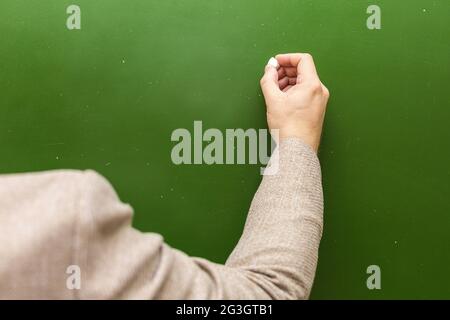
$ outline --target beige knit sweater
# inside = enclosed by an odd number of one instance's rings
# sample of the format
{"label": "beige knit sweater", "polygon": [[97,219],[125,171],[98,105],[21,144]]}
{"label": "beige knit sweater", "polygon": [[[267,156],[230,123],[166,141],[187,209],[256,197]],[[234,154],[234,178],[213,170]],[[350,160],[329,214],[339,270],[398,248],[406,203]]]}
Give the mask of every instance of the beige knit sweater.
{"label": "beige knit sweater", "polygon": [[[279,148],[279,173],[272,176],[265,176],[252,202],[242,237],[225,264],[221,265],[199,258],[193,258],[165,244],[161,235],[139,232],[131,227],[132,207],[121,202],[110,184],[95,172],[66,170],[37,173],[0,175],[0,298],[47,299],[268,299],[307,299],[314,279],[322,228],[323,203],[320,166],[317,155],[297,138],[281,141]],[[68,285],[68,278],[72,276],[69,266],[77,266],[79,288]]]}

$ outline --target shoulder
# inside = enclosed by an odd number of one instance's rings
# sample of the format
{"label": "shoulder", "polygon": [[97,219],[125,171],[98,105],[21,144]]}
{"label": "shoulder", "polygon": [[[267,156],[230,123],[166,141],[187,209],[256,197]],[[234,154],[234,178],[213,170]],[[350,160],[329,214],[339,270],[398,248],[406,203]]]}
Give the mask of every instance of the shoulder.
{"label": "shoulder", "polygon": [[0,175],[0,211],[7,211],[11,213],[23,210],[29,213],[55,212],[61,214],[75,209],[81,205],[92,205],[88,202],[98,201],[103,202],[119,202],[118,197],[110,183],[102,176],[96,172],[91,170],[56,170],[49,171]]}
{"label": "shoulder", "polygon": [[35,193],[40,193],[48,189],[57,194],[60,193],[70,197],[76,189],[90,187],[91,192],[99,188],[105,191],[112,192],[112,187],[106,179],[98,173],[92,170],[53,170],[51,171],[46,171],[26,173],[17,173],[0,175],[0,192],[5,192],[10,191],[13,193],[23,192],[32,194]]}
{"label": "shoulder", "polygon": [[[130,215],[130,208],[121,203],[109,182],[95,171],[57,170],[53,171],[0,175],[0,243],[6,244],[0,247],[0,256],[9,261],[0,272],[0,296],[5,297],[32,298],[69,298],[73,295],[66,287],[66,268],[71,265],[82,266],[85,260],[87,244],[100,236],[93,237],[96,230],[106,230],[108,226],[115,226],[122,217]],[[36,277],[42,280],[36,282]]]}

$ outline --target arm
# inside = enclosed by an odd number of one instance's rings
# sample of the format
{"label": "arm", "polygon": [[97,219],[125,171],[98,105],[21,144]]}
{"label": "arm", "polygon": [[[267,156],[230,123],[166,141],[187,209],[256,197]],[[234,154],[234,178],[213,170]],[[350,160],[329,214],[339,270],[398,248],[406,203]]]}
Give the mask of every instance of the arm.
{"label": "arm", "polygon": [[[314,277],[321,234],[323,205],[320,168],[316,153],[319,143],[328,92],[317,77],[312,59],[309,55],[289,54],[276,56],[280,69],[268,65],[261,83],[266,102],[269,128],[280,130],[279,158],[272,157],[271,161],[279,161],[279,172],[272,176],[265,176],[253,200],[241,239],[224,266],[199,258],[192,258],[164,243],[161,236],[154,234],[143,234],[131,227],[133,213],[131,207],[121,202],[111,186],[105,179],[93,172],[60,171],[0,176],[0,241],[5,244],[0,250],[0,298],[39,299],[97,299],[101,298],[176,299],[285,299],[308,298]],[[82,272],[69,276],[67,269],[74,265]],[[67,284],[75,278],[79,289],[71,290]]]}
{"label": "arm", "polygon": [[282,54],[271,60],[266,67],[261,83],[267,106],[267,118],[270,129],[278,129],[281,139],[278,152],[279,158],[270,160],[279,162],[279,172],[275,175],[265,176],[253,200],[241,240],[227,261],[227,266],[236,267],[251,271],[260,277],[257,282],[271,298],[308,298],[314,278],[323,223],[323,201],[320,166],[316,153],[319,146],[326,104],[329,96],[328,90],[319,80],[312,57],[308,54]]}
{"label": "arm", "polygon": [[322,232],[322,222],[323,204],[320,165],[316,155],[311,148],[300,140],[295,138],[281,140],[279,151],[279,172],[275,175],[264,176],[263,180],[252,202],[243,235],[226,264],[228,266],[248,271],[249,276],[253,277],[258,285],[263,288],[269,298],[281,298],[302,299],[308,298],[312,285],[317,264],[318,250]]}
{"label": "arm", "polygon": [[279,161],[279,172],[272,176],[265,176],[253,200],[241,239],[224,266],[199,258],[192,258],[164,243],[160,236],[152,234],[144,235],[131,228],[131,208],[120,204],[109,184],[97,177],[86,184],[94,187],[87,195],[87,211],[92,213],[92,221],[87,220],[87,225],[94,226],[89,234],[80,234],[80,239],[88,239],[86,266],[88,282],[80,297],[175,299],[299,299],[308,298],[314,277],[322,228],[323,203],[320,167],[316,152],[318,147],[328,93],[317,76],[312,59],[309,55],[297,54],[276,56],[281,67],[267,66],[261,84],[266,101],[269,127],[280,130],[279,158],[272,157],[271,161]]}

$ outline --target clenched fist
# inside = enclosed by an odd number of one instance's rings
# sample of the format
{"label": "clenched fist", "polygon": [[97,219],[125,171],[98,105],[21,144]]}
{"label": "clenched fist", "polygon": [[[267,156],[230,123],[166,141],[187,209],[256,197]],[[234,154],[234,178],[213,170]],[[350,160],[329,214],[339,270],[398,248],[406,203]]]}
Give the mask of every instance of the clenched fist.
{"label": "clenched fist", "polygon": [[294,137],[299,138],[309,145],[317,152],[319,146],[325,112],[327,103],[329,96],[329,91],[321,82],[316,71],[313,59],[310,54],[302,53],[294,53],[292,54],[280,54],[275,57],[279,65],[278,69],[273,63],[269,63],[265,69],[265,73],[260,82],[265,99],[267,108],[267,120],[270,129],[279,129],[280,139]]}

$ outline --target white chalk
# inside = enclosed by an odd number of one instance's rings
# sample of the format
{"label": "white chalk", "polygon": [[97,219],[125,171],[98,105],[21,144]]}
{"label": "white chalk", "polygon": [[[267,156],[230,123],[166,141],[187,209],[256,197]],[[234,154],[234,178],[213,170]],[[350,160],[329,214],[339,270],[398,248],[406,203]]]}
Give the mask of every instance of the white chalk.
{"label": "white chalk", "polygon": [[280,66],[277,60],[273,57],[271,57],[268,62],[268,65],[272,66],[277,69],[279,69]]}

